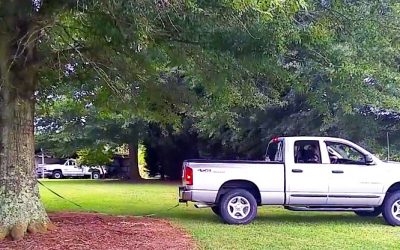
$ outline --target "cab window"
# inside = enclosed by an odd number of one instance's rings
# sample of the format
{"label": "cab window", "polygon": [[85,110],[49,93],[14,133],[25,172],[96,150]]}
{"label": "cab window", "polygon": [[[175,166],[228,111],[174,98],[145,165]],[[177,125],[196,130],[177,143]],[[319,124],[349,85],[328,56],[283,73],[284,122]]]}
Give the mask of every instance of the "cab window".
{"label": "cab window", "polygon": [[294,145],[294,155],[295,163],[311,163],[309,164],[316,163],[321,163],[321,155],[319,145],[319,141],[311,140],[302,140],[300,141],[296,141]]}
{"label": "cab window", "polygon": [[326,144],[331,164],[349,164],[364,165],[366,164],[366,160],[365,155],[353,147],[346,144],[341,143],[337,142],[331,142],[327,141]]}
{"label": "cab window", "polygon": [[75,166],[75,162],[71,160],[67,160],[65,164],[67,166]]}

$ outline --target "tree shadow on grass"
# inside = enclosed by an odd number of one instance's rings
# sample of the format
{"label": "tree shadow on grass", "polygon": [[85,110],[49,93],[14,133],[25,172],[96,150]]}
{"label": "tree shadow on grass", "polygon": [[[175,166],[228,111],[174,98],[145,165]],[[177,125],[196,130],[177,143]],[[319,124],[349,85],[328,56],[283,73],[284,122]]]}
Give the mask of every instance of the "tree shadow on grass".
{"label": "tree shadow on grass", "polygon": [[177,219],[186,221],[190,221],[207,222],[212,224],[216,224],[223,223],[223,222],[218,216],[214,214],[210,211],[210,213],[198,212],[189,211],[187,212],[183,210],[183,211],[176,212],[172,213],[165,213],[161,215],[160,216],[160,217],[168,219]]}
{"label": "tree shadow on grass", "polygon": [[[365,225],[369,224],[378,225],[385,225],[384,219],[380,216],[376,218],[362,217],[348,213],[330,213],[324,214],[320,212],[286,212],[278,214],[273,213],[257,215],[254,221],[255,223],[282,224],[305,225],[329,224],[340,225],[345,225],[349,224],[356,225]],[[209,211],[209,213],[197,211],[188,211],[183,210],[179,211],[176,211],[172,213],[166,213],[159,217],[191,221],[207,222],[214,224],[224,223],[218,216]]]}
{"label": "tree shadow on grass", "polygon": [[382,225],[386,224],[384,220],[381,216],[376,218],[366,217],[362,217],[348,213],[344,214],[324,214],[318,213],[308,212],[308,214],[301,213],[296,215],[296,211],[291,213],[279,214],[269,214],[257,216],[256,220],[260,222],[273,223],[280,224],[284,223],[299,224],[313,224],[311,225],[320,224],[333,224],[338,225],[353,224],[364,225],[369,224]]}

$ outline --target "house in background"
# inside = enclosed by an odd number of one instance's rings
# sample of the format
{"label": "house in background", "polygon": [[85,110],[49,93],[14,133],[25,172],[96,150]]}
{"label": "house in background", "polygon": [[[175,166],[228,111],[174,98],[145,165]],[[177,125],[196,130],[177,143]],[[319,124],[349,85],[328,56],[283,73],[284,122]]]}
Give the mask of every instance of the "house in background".
{"label": "house in background", "polygon": [[53,155],[43,152],[45,153],[38,151],[36,152],[35,153],[35,165],[37,166],[40,164],[55,164],[62,163],[63,161],[63,159],[55,157]]}

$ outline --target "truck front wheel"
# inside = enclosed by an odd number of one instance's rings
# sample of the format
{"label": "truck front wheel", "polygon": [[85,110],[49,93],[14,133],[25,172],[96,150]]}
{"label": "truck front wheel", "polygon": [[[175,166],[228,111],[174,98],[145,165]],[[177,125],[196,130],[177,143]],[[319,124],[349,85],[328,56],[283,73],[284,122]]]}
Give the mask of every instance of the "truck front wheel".
{"label": "truck front wheel", "polygon": [[400,226],[400,191],[394,191],[396,192],[388,193],[387,196],[384,201],[383,207],[382,214],[385,220],[389,225],[396,226]]}
{"label": "truck front wheel", "polygon": [[247,224],[251,222],[255,217],[257,213],[257,204],[256,200],[253,195],[249,192],[243,189],[233,189],[224,194],[221,199],[219,204],[221,217],[226,223],[231,224]]}
{"label": "truck front wheel", "polygon": [[61,179],[63,176],[61,171],[53,171],[52,176],[54,179]]}

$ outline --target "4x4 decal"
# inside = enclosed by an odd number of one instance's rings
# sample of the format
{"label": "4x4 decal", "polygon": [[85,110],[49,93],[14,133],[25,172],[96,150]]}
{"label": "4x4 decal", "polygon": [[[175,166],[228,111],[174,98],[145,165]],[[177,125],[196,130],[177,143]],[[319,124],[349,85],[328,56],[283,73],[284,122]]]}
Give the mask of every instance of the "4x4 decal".
{"label": "4x4 decal", "polygon": [[205,173],[211,172],[211,169],[198,169],[199,172],[207,172]]}

